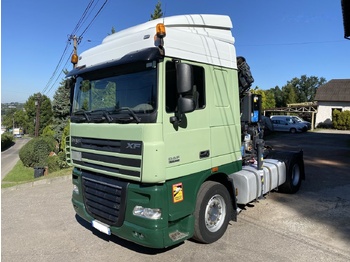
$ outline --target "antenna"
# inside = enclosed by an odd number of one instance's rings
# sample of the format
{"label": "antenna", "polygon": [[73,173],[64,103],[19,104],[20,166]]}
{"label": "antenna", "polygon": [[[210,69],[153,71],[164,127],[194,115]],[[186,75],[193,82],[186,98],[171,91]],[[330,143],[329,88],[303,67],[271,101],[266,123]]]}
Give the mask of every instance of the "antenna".
{"label": "antenna", "polygon": [[166,14],[166,3],[165,6],[163,16],[163,25],[164,23],[164,18]]}

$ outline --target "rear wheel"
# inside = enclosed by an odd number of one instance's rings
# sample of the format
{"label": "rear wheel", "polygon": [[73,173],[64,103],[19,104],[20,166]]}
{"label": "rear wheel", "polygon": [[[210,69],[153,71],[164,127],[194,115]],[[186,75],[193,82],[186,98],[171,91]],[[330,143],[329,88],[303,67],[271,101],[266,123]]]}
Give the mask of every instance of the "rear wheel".
{"label": "rear wheel", "polygon": [[216,241],[222,237],[226,230],[229,222],[230,216],[232,209],[231,199],[228,191],[225,186],[217,182],[211,181],[206,181],[201,187],[198,193],[197,197],[195,213],[194,212],[195,220],[194,234],[193,238],[198,241],[204,243],[211,243]]}
{"label": "rear wheel", "polygon": [[302,177],[302,162],[297,157],[293,157],[287,167],[286,180],[286,182],[279,187],[279,191],[283,192],[284,193],[295,193],[300,189]]}

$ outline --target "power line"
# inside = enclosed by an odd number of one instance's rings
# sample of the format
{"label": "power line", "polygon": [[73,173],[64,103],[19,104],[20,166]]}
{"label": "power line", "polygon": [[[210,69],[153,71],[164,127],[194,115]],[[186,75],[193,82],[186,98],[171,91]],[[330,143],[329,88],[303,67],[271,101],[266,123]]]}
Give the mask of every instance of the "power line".
{"label": "power line", "polygon": [[107,4],[108,0],[105,0],[105,1],[98,11],[95,15],[91,21],[85,29],[80,36],[81,37],[82,37],[94,21],[100,13],[105,6]]}
{"label": "power line", "polygon": [[[78,31],[90,15],[96,6],[99,1],[97,1],[93,7],[92,9],[92,6],[95,1],[91,0],[88,4],[83,13],[72,32],[68,37],[69,37],[67,43],[59,60],[48,82],[42,92],[42,94],[47,93],[49,93],[51,90],[55,85],[62,74],[63,72],[63,67],[60,71],[60,72],[56,78],[55,77],[61,67],[62,62],[67,52],[70,42],[74,35],[76,35]],[[92,24],[97,17],[105,6],[109,0],[105,0],[105,1],[92,19],[78,39],[80,39],[79,40],[78,44],[82,38],[84,34]],[[64,66],[63,65],[64,68],[67,64],[73,52],[71,52],[71,54],[68,58]],[[53,78],[55,80],[52,84]]]}
{"label": "power line", "polygon": [[57,72],[59,67],[60,67],[62,61],[68,49],[68,47],[70,44],[70,43],[68,40],[65,48],[57,65],[48,82],[42,92],[44,94],[48,88]]}
{"label": "power line", "polygon": [[[60,73],[57,77],[54,82],[48,90],[47,89],[47,94],[49,94],[49,93],[55,85],[59,79],[60,77],[63,73],[63,68]],[[70,58],[73,53],[73,50],[68,57],[65,64],[64,65],[63,67],[64,69],[70,60]]]}
{"label": "power line", "polygon": [[84,20],[86,16],[94,1],[95,0],[91,0],[84,11],[76,26],[72,32],[71,35],[75,35],[76,33],[79,29],[81,25],[82,23],[83,25],[83,20]]}

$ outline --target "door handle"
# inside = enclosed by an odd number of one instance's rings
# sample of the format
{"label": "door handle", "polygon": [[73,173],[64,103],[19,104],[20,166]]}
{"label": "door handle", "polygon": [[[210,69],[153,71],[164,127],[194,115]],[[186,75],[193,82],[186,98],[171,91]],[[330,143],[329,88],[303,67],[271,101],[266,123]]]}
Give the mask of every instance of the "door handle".
{"label": "door handle", "polygon": [[208,150],[204,150],[206,151],[201,151],[200,154],[200,158],[206,158],[210,156],[210,151]]}

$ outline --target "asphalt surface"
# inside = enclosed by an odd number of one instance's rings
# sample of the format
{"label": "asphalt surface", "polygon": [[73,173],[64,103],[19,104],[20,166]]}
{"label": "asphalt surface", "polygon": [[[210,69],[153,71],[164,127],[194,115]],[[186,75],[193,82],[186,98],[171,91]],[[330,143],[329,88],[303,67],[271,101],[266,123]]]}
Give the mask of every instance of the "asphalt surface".
{"label": "asphalt surface", "polygon": [[1,152],[1,180],[10,172],[19,159],[19,154],[18,156],[19,151],[23,145],[27,143],[30,139],[26,138],[18,138],[20,139],[16,139],[15,144],[4,152]]}
{"label": "asphalt surface", "polygon": [[89,224],[76,217],[70,201],[72,188],[70,176],[54,180],[41,181],[37,183],[24,185],[17,188],[2,190],[1,220],[2,226],[1,257],[2,261],[129,261],[137,262],[158,261],[296,261],[350,261],[350,164],[350,132],[338,134],[310,133],[299,134],[282,134],[266,138],[268,143],[278,149],[288,149],[297,150],[303,147],[307,178],[298,193],[293,195],[270,193],[265,199],[245,207],[238,217],[238,222],[231,222],[224,236],[218,241],[207,246],[188,240],[182,244],[168,249],[148,249],[112,236],[107,236],[94,230]]}

